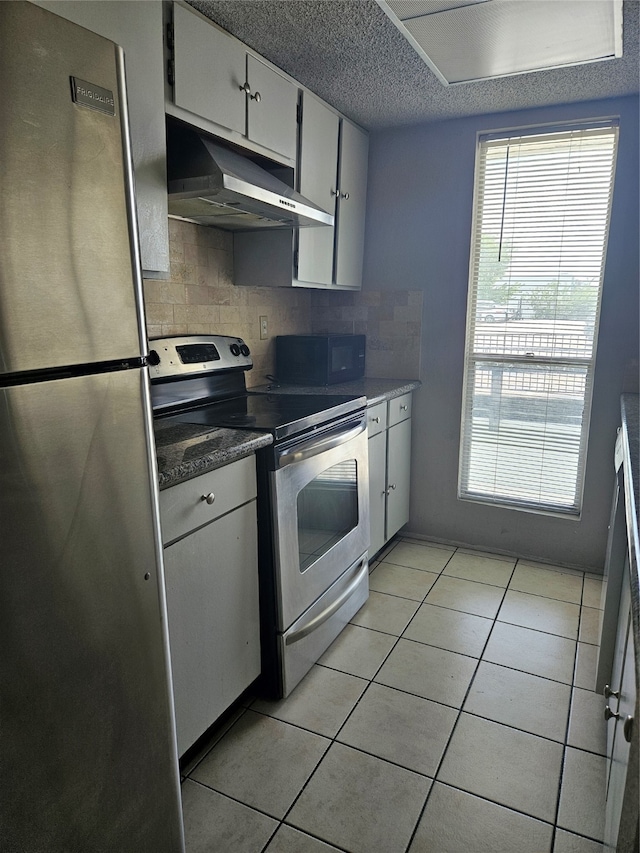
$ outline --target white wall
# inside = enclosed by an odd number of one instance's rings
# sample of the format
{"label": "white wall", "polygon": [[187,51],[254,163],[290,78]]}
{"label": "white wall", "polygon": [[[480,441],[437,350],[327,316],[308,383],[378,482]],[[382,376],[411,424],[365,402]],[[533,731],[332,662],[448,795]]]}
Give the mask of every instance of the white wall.
{"label": "white wall", "polygon": [[[602,571],[613,482],[612,462],[621,390],[637,390],[638,358],[638,256],[639,252],[638,97],[627,98],[479,117],[376,132],[371,136],[364,289],[420,289],[424,290],[421,374],[423,388],[416,394],[414,411],[411,515],[407,530],[427,537]],[[456,498],[473,183],[477,132],[610,115],[620,115],[620,140],[604,288],[582,518],[578,521],[461,501]]]}

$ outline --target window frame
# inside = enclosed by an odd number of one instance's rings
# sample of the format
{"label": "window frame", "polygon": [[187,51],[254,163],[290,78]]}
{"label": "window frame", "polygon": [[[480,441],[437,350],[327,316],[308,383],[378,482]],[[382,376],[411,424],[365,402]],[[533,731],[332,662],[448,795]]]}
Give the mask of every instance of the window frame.
{"label": "window frame", "polygon": [[[575,122],[535,125],[476,133],[475,146],[474,179],[465,337],[458,472],[457,496],[460,500],[497,507],[576,520],[580,520],[584,501],[584,488],[593,397],[593,390],[598,344],[599,325],[612,209],[619,139],[619,116],[608,116]],[[484,300],[480,298],[479,255],[481,250],[482,224],[486,195],[486,155],[483,149],[485,143],[540,137],[553,134],[600,129],[611,130],[613,134],[613,150],[611,162],[611,175],[596,306],[593,319],[594,327],[590,356],[535,356],[476,351],[476,339],[478,323],[478,303]],[[584,408],[582,413],[575,490],[574,506],[537,502],[507,495],[475,493],[469,489],[471,461],[474,399],[473,395],[478,367],[483,364],[530,365],[585,368]],[[495,446],[499,453],[499,440]]]}

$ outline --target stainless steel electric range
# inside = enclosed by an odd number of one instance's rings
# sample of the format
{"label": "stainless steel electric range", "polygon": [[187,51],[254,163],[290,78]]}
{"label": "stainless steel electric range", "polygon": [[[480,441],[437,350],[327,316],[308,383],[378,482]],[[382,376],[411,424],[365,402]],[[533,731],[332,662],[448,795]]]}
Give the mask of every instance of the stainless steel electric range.
{"label": "stainless steel electric range", "polygon": [[274,443],[256,453],[258,484],[258,528],[261,608],[262,694],[274,698],[287,696],[368,598],[368,544],[369,540],[368,459],[365,409],[365,396],[273,394],[246,390],[245,372],[253,367],[249,349],[241,338],[214,335],[202,335],[156,339],[151,342],[150,366],[154,417],[210,426],[270,432]]}

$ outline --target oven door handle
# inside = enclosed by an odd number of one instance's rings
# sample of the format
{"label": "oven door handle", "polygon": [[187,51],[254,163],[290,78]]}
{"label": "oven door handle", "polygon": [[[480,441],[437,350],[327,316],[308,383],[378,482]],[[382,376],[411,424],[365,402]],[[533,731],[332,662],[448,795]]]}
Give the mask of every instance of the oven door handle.
{"label": "oven door handle", "polygon": [[277,467],[281,468],[293,463],[301,462],[334,448],[356,437],[366,430],[367,426],[366,420],[363,420],[354,427],[339,431],[322,438],[312,438],[302,442],[294,448],[284,448],[281,452],[276,451]]}
{"label": "oven door handle", "polygon": [[339,610],[345,602],[353,593],[368,571],[368,561],[364,559],[362,566],[353,579],[338,598],[310,621],[298,630],[288,635],[285,641],[285,645],[291,645],[303,639],[314,631],[330,618],[333,614]]}

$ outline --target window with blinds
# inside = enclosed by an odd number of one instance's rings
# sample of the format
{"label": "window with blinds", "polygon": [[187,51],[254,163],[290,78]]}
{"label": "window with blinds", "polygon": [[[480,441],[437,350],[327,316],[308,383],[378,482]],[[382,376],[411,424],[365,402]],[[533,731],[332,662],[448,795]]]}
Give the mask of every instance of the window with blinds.
{"label": "window with blinds", "polygon": [[547,512],[580,515],[600,303],[615,167],[617,123],[609,121],[594,125],[479,138],[476,166],[458,494],[462,498]]}

